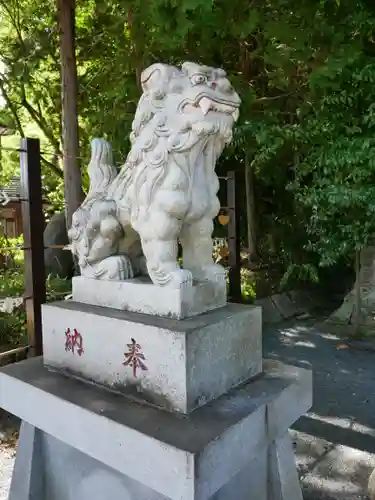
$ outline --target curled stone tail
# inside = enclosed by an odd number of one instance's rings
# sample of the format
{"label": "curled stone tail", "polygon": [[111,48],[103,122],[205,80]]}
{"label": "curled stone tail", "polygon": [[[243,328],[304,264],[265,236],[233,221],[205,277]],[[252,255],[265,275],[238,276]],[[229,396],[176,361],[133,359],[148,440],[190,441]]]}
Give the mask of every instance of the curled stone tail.
{"label": "curled stone tail", "polygon": [[111,145],[103,139],[96,138],[91,141],[91,159],[88,167],[88,171],[90,182],[89,197],[105,192],[116,177],[117,175],[117,170],[113,165]]}

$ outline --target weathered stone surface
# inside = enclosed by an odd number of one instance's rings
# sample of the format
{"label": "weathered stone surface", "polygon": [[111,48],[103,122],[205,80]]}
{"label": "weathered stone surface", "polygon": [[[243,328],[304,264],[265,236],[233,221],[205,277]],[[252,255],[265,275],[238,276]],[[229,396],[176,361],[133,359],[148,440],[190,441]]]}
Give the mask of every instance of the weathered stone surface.
{"label": "weathered stone surface", "polygon": [[77,302],[158,316],[181,319],[223,307],[227,304],[227,294],[226,283],[223,279],[216,282],[205,282],[197,283],[191,287],[184,287],[179,289],[155,287],[149,279],[144,278],[122,281],[110,281],[98,280],[82,277],[74,277],[73,282],[73,300]]}
{"label": "weathered stone surface", "polygon": [[[262,369],[261,311],[259,307],[230,304],[223,308],[184,320],[176,320],[127,312],[68,301],[43,305],[43,338],[44,360],[47,365],[71,372],[117,390],[142,398],[169,409],[186,413],[226,392],[234,386],[258,374]],[[70,338],[76,330],[82,337],[82,351],[80,356],[80,340],[78,336],[74,352],[65,349],[66,333],[70,329]],[[123,365],[130,358],[129,365]]]}
{"label": "weathered stone surface", "polygon": [[[46,248],[44,252],[45,265],[47,274],[57,275],[63,278],[71,278],[73,274],[74,265],[71,252],[62,249],[50,248]],[[45,246],[50,245],[66,245],[69,243],[66,226],[65,215],[64,213],[57,213],[52,216],[44,231],[44,242]]]}
{"label": "weathered stone surface", "polygon": [[[43,441],[43,453],[39,457],[40,468],[36,473],[45,478],[46,493],[37,500],[76,500],[116,500],[120,498],[128,500],[276,500],[300,500],[301,496],[287,429],[296,417],[310,409],[305,400],[294,399],[296,393],[311,392],[311,376],[303,369],[265,362],[265,376],[240,387],[184,418],[144,404],[138,404],[100,388],[47,370],[40,359],[32,359],[0,369],[0,406],[40,429]],[[293,419],[276,419],[272,412],[281,410],[273,403],[275,399],[295,408]],[[32,447],[22,449],[16,459],[24,464],[33,459]],[[26,483],[29,479],[17,469],[12,488]],[[280,425],[277,429],[269,430],[267,415]],[[292,416],[287,410],[282,414]],[[34,496],[16,498],[23,500]]]}

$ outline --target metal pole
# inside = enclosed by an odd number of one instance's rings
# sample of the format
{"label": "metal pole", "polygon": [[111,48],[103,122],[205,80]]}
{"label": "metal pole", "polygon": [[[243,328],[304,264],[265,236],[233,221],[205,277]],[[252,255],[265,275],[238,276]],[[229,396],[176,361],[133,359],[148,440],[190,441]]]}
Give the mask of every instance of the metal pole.
{"label": "metal pole", "polygon": [[44,244],[43,240],[44,222],[42,203],[41,168],[40,155],[40,143],[38,139],[22,138],[21,143],[20,163],[21,171],[21,201],[24,244],[25,301],[27,320],[28,342],[30,346],[29,356],[40,356],[42,352],[42,327],[41,306],[46,300],[46,291],[44,257]]}
{"label": "metal pole", "polygon": [[227,201],[229,218],[228,227],[228,245],[229,253],[228,257],[229,269],[229,299],[233,302],[242,302],[241,283],[240,249],[239,228],[239,221],[236,202],[236,179],[234,171],[229,171],[227,175]]}

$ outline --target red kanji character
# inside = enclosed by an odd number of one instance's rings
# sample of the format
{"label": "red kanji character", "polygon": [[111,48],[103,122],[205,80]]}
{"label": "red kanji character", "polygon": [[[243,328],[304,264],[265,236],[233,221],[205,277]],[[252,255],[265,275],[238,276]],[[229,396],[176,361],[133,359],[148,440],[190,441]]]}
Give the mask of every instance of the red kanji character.
{"label": "red kanji character", "polygon": [[124,366],[128,366],[132,367],[133,371],[133,376],[137,378],[137,369],[139,368],[144,371],[147,371],[148,369],[144,362],[146,358],[141,351],[141,346],[136,343],[135,339],[131,339],[132,344],[127,344],[128,352],[124,353],[125,357],[125,361],[123,363]]}
{"label": "red kanji character", "polygon": [[75,329],[71,332],[70,328],[67,328],[65,335],[66,339],[65,340],[65,350],[67,351],[71,351],[74,356],[75,352],[75,348],[77,347],[77,353],[80,357],[84,352],[83,347],[83,338],[81,334]]}

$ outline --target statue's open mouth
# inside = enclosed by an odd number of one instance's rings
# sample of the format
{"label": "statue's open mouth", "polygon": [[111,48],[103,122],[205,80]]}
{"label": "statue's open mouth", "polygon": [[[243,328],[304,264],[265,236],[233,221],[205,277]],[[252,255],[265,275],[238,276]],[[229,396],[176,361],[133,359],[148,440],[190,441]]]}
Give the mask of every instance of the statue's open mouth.
{"label": "statue's open mouth", "polygon": [[194,102],[190,101],[183,104],[182,109],[184,113],[189,113],[196,112],[199,108],[205,116],[210,111],[212,111],[226,114],[232,116],[234,121],[237,121],[239,114],[239,110],[237,105],[228,101],[216,100],[211,97],[204,96],[198,96],[198,97]]}

